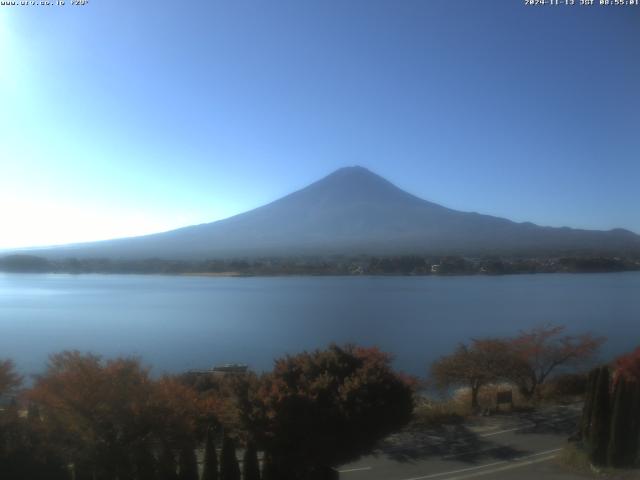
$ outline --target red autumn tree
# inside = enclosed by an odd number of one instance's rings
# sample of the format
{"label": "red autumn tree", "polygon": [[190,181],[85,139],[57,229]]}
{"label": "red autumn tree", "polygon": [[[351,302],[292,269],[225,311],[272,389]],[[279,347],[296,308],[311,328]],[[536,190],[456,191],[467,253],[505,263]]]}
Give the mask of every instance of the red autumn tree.
{"label": "red autumn tree", "polygon": [[197,423],[200,412],[196,392],[169,377],[156,381],[150,379],[148,370],[136,358],[122,358],[104,361],[98,356],[76,352],[64,352],[51,357],[46,372],[37,379],[29,396],[31,401],[39,406],[46,426],[54,434],[67,461],[76,465],[76,473],[80,476],[84,471],[101,478],[125,478],[149,469],[149,461],[153,459],[151,453],[160,444],[171,450],[195,448]]}
{"label": "red autumn tree", "polygon": [[131,453],[145,448],[154,424],[151,413],[147,407],[153,391],[153,386],[146,369],[135,359],[118,359],[104,363],[98,356],[76,352],[64,352],[51,357],[45,374],[38,378],[29,398],[40,407],[47,426],[57,434],[59,443],[69,461],[75,463],[78,469],[85,467],[95,475],[107,478],[130,475],[135,468]]}
{"label": "red autumn tree", "polygon": [[501,339],[473,339],[470,345],[460,344],[454,353],[442,357],[431,365],[431,376],[438,387],[445,388],[456,386],[468,387],[471,392],[471,409],[478,409],[478,396],[480,389],[486,384],[497,381],[508,376],[509,372],[513,371],[518,360],[514,356],[508,341]]}
{"label": "red autumn tree", "polygon": [[254,416],[252,420],[255,435],[277,467],[281,479],[312,479],[325,472],[327,468],[350,460],[370,450],[380,438],[401,427],[409,420],[412,412],[414,386],[411,380],[392,371],[390,356],[375,348],[341,347],[332,344],[327,350],[290,356],[277,360],[273,372],[262,378],[254,402]]}
{"label": "red autumn tree", "polygon": [[604,337],[597,337],[590,333],[578,335],[566,335],[564,326],[548,324],[544,326],[521,332],[518,336],[510,341],[513,352],[519,361],[514,363],[509,378],[516,384],[523,395],[530,397],[536,393],[538,387],[545,382],[554,371],[561,367],[576,366],[591,359],[597,352],[604,341]]}
{"label": "red autumn tree", "polygon": [[624,376],[626,380],[640,382],[640,347],[637,347],[634,351],[618,358],[615,362],[615,373],[616,377],[620,376]]}

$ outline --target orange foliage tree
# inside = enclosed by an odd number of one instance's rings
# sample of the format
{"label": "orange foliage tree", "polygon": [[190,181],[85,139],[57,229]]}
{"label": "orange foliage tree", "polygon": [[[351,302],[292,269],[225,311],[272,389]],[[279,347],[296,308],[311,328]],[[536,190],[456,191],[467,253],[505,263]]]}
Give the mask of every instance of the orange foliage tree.
{"label": "orange foliage tree", "polygon": [[104,362],[99,356],[75,352],[64,352],[51,357],[45,373],[38,378],[29,395],[30,400],[40,407],[46,427],[55,434],[63,456],[75,465],[77,478],[85,476],[108,479],[128,478],[132,475],[142,476],[153,467],[155,459],[153,452],[163,445],[170,450],[185,447],[194,447],[198,409],[196,394],[187,387],[166,377],[156,382],[151,379],[148,371],[136,358],[121,358]]}
{"label": "orange foliage tree", "polygon": [[550,324],[521,332],[518,336],[510,340],[511,347],[518,362],[513,363],[513,368],[509,375],[510,379],[517,385],[521,393],[527,397],[532,397],[536,392],[538,387],[544,383],[554,371],[561,367],[571,366],[575,367],[593,358],[604,341],[605,337],[598,337],[591,333],[586,333],[579,335],[568,335],[563,332],[567,329],[563,326]]}
{"label": "orange foliage tree", "polygon": [[246,424],[273,461],[280,479],[318,479],[328,467],[351,460],[368,451],[383,437],[407,423],[412,415],[414,384],[412,379],[394,372],[391,367],[391,357],[375,348],[331,345],[328,349],[277,359],[273,372],[261,377],[257,391],[248,390],[253,403]]}
{"label": "orange foliage tree", "polygon": [[517,360],[514,356],[509,344],[505,339],[473,339],[470,345],[460,344],[454,353],[442,357],[431,365],[431,376],[438,387],[445,388],[456,386],[468,387],[471,392],[471,409],[479,408],[478,397],[479,391],[484,385],[505,378],[515,367]]}
{"label": "orange foliage tree", "polygon": [[473,339],[470,345],[460,344],[454,353],[442,357],[431,365],[431,375],[436,385],[441,387],[466,386],[471,390],[472,409],[478,407],[478,393],[482,386],[497,381],[507,381],[515,384],[525,397],[532,397],[540,386],[559,368],[569,366],[576,367],[592,358],[605,340],[590,333],[574,336],[564,334],[565,326],[547,325],[522,332],[514,338]]}

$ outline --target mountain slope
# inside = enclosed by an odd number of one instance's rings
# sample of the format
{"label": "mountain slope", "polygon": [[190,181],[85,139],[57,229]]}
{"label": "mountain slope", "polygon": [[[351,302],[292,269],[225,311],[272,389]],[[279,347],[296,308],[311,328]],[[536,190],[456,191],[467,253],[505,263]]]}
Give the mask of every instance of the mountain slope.
{"label": "mountain slope", "polygon": [[501,218],[452,210],[416,197],[398,188],[386,180],[362,167],[348,167],[339,170],[305,188],[259,208],[219,221],[147,236],[67,246],[41,250],[38,254],[58,257],[71,256],[83,257],[201,259],[214,257],[288,255],[433,253],[438,254],[529,254],[533,255],[569,253],[617,254],[640,253],[640,236],[625,230],[597,231],[544,227],[528,223],[517,223]]}

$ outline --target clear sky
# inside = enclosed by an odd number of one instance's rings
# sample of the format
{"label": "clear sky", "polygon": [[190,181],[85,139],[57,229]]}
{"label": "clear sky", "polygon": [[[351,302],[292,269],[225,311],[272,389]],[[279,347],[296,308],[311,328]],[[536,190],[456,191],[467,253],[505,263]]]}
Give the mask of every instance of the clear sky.
{"label": "clear sky", "polygon": [[220,219],[264,204],[305,185],[342,166],[361,164],[418,196],[455,208],[548,225],[606,229],[623,226],[640,234],[640,7],[524,6],[524,1],[374,0],[211,0],[194,2],[91,0],[84,6],[70,6],[0,6],[0,247],[31,246],[137,235]]}

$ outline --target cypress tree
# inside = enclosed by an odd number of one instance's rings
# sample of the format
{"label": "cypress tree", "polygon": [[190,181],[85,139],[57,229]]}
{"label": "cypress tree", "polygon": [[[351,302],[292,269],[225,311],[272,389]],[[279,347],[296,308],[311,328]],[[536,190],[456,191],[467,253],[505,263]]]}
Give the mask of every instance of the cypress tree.
{"label": "cypress tree", "polygon": [[204,464],[202,480],[218,480],[218,463],[214,440],[214,434],[210,428],[207,432],[205,444]]}
{"label": "cypress tree", "polygon": [[262,472],[262,480],[280,480],[278,475],[276,466],[272,456],[267,452],[265,452],[263,457]]}
{"label": "cypress tree", "polygon": [[76,462],[73,466],[73,477],[76,480],[91,480],[95,477],[93,469],[88,462]]}
{"label": "cypress tree", "polygon": [[607,464],[614,467],[619,467],[624,466],[625,448],[629,448],[627,441],[629,435],[628,431],[629,413],[628,408],[629,402],[625,379],[621,376],[616,380],[614,389],[609,443],[607,453]]}
{"label": "cypress tree", "polygon": [[179,480],[199,480],[197,460],[194,448],[190,445],[184,445],[179,452]]}
{"label": "cypress tree", "polygon": [[266,451],[263,458],[262,475],[262,480],[294,480],[298,478],[308,478],[294,475],[283,463],[281,459],[269,454]]}
{"label": "cypress tree", "polygon": [[585,395],[585,399],[584,404],[580,426],[580,438],[585,442],[587,442],[589,437],[589,432],[592,415],[593,405],[593,399],[595,395],[595,390],[597,383],[597,378],[599,371],[598,367],[590,371],[588,377]]}
{"label": "cypress tree", "polygon": [[177,469],[175,457],[172,451],[169,447],[165,445],[162,449],[160,455],[158,462],[158,480],[178,480]]}
{"label": "cypress tree", "polygon": [[220,480],[240,480],[240,471],[236,455],[236,451],[234,443],[232,439],[225,435],[223,438],[221,457],[220,474]]}
{"label": "cypress tree", "polygon": [[247,444],[244,454],[243,461],[243,480],[260,480],[260,475],[259,464],[257,454],[257,450],[253,442],[249,441]]}
{"label": "cypress tree", "polygon": [[599,370],[593,403],[589,434],[588,451],[588,455],[591,462],[595,465],[605,465],[607,458],[607,451],[609,438],[610,416],[609,370],[607,366],[602,366]]}
{"label": "cypress tree", "polygon": [[134,461],[136,473],[136,480],[156,480],[156,462],[155,458],[147,446],[139,446],[134,453]]}
{"label": "cypress tree", "polygon": [[628,426],[628,434],[625,443],[626,446],[623,461],[625,465],[631,466],[635,464],[638,458],[640,443],[640,384],[636,381],[627,381],[627,385],[628,405],[627,409],[629,416],[627,420]]}
{"label": "cypress tree", "polygon": [[[116,473],[115,477],[119,480],[134,480],[134,462],[129,452],[122,452],[119,459],[116,468]],[[108,473],[106,476],[108,478],[112,476]]]}

